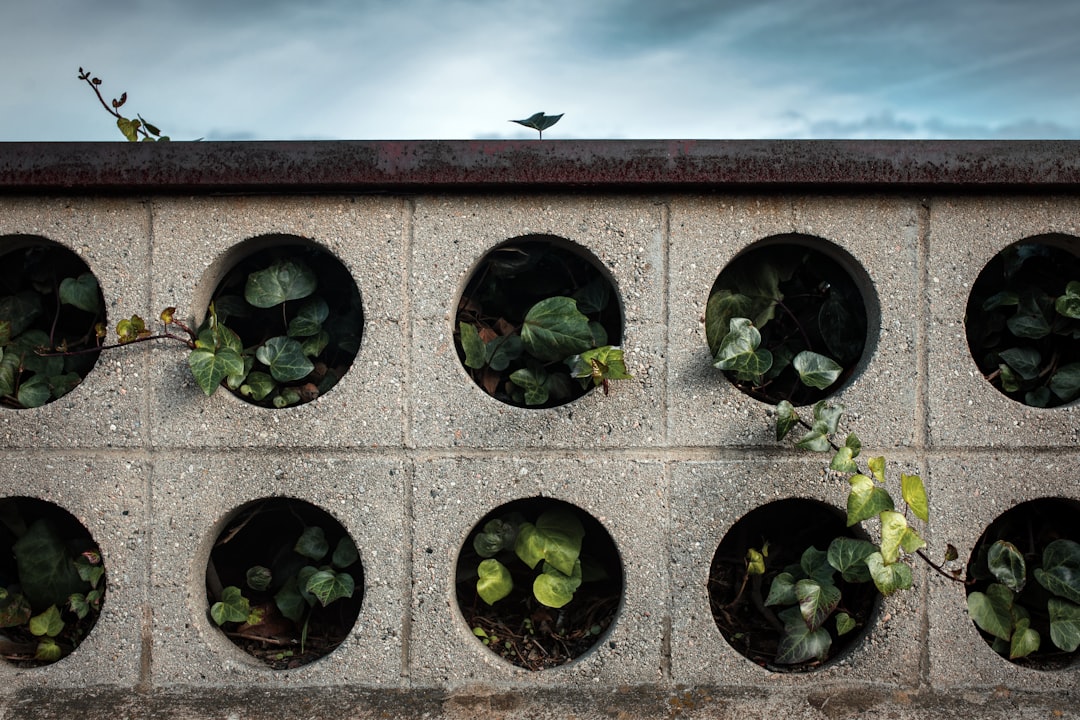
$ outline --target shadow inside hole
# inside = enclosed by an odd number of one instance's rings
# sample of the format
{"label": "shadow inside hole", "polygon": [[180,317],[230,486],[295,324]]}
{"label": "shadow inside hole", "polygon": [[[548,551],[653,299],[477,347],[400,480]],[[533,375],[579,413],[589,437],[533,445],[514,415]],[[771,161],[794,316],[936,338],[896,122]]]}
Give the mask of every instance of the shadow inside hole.
{"label": "shadow inside hole", "polygon": [[[1016,620],[1027,615],[1029,627],[1039,635],[1038,649],[1023,657],[1012,659],[1016,664],[1038,670],[1056,670],[1075,666],[1080,649],[1064,650],[1057,645],[1057,638],[1079,640],[1080,614],[1080,502],[1062,498],[1043,498],[1022,503],[1008,510],[992,522],[975,544],[967,567],[969,615],[974,619],[988,614],[972,606],[974,593],[990,598],[1001,614],[999,627],[1006,635],[1016,631]],[[1024,559],[1023,583],[1018,591],[1010,590],[1008,576],[996,577],[991,570],[991,552],[997,542],[1010,543]],[[975,622],[980,634],[989,645],[1005,659],[1010,658],[1012,642],[987,632]],[[1036,569],[1064,579],[1049,582],[1052,587],[1070,586],[1071,593],[1052,592],[1037,578]],[[1053,570],[1045,563],[1047,547],[1053,544],[1051,559],[1055,556],[1064,562]],[[1061,611],[1060,626],[1051,629],[1051,601],[1056,607],[1055,614]],[[995,564],[1004,562],[1004,557]]]}
{"label": "shadow inside hole", "polygon": [[234,644],[275,669],[293,668],[312,662],[332,652],[349,635],[360,612],[364,591],[363,569],[354,544],[344,527],[324,510],[304,501],[282,498],[270,498],[248,504],[233,514],[215,543],[207,566],[206,583],[211,619]]}
{"label": "shadow inside hole", "polygon": [[[0,248],[0,407],[21,409],[38,407],[61,397],[75,388],[92,370],[100,353],[97,326],[106,322],[105,303],[96,279],[83,260],[67,248],[41,238],[17,236],[2,239],[3,244],[14,246],[10,252]],[[41,349],[53,355],[41,355]]]}
{"label": "shadow inside hole", "polygon": [[[610,277],[587,251],[561,238],[550,236],[527,236],[503,243],[486,254],[472,273],[459,300],[454,331],[456,349],[463,366],[479,387],[501,402],[522,407],[539,408],[555,407],[575,400],[596,387],[591,378],[572,378],[569,358],[589,349],[604,346],[617,346],[622,342],[623,324],[620,302]],[[526,316],[538,303],[556,297],[570,297],[589,323],[588,340],[578,339],[579,347],[558,353],[558,357],[538,357],[520,335]],[[468,354],[462,340],[463,324],[484,349]],[[564,349],[575,343],[567,341],[568,331],[562,325],[550,337],[559,336]]]}
{"label": "shadow inside hole", "polygon": [[68,655],[83,641],[96,624],[104,600],[106,581],[101,553],[84,525],[67,511],[52,503],[29,497],[10,497],[0,500],[0,604],[0,652],[5,660],[21,667],[34,667],[48,664]]}
{"label": "shadow inside hole", "polygon": [[[820,627],[829,637],[822,635],[808,639],[817,649],[824,648],[826,658],[780,663],[777,656],[785,652],[782,642],[785,634],[784,612],[799,613],[798,605],[767,605],[773,582],[782,572],[790,573],[794,581],[807,576],[802,564],[807,548],[815,548],[825,554],[835,538],[867,539],[859,527],[846,527],[845,513],[836,508],[816,500],[793,498],[778,501],[756,508],[735,523],[720,542],[710,566],[708,589],[714,621],[728,644],[756,664],[776,672],[797,672],[813,670],[836,659],[861,639],[876,616],[880,598],[872,581],[848,583],[837,571],[831,580],[841,595],[840,607]],[[764,574],[747,575],[748,550],[762,551],[766,542],[768,546]],[[838,633],[836,617],[843,610],[855,621],[855,628],[843,634]]]}
{"label": "shadow inside hole", "polygon": [[[330,391],[350,368],[360,348],[363,326],[362,296],[347,268],[334,256],[314,244],[298,243],[269,246],[241,258],[223,277],[211,297],[218,321],[238,335],[245,362],[244,375],[226,378],[222,383],[243,400],[263,407],[278,408],[307,403]],[[209,316],[204,322],[200,332],[208,328]]]}
{"label": "shadow inside hole", "polygon": [[[723,355],[729,356],[723,372],[736,387],[753,398],[775,405],[784,399],[797,406],[815,403],[838,391],[853,375],[867,347],[868,314],[866,300],[854,275],[829,253],[810,246],[807,241],[824,244],[822,239],[784,236],[763,241],[736,256],[721,272],[712,287],[706,309],[706,338],[714,359],[718,359],[733,318],[748,318],[760,335],[760,345],[748,348],[733,342]],[[811,355],[799,355],[805,351],[827,358],[826,364]]]}
{"label": "shadow inside hole", "polygon": [[1078,239],[1061,236],[1043,236],[1012,245],[1000,252],[986,264],[972,287],[965,312],[965,330],[970,353],[979,369],[998,391],[1013,400],[1035,407],[1054,407],[1071,402],[1080,396],[1080,259],[1071,249]]}
{"label": "shadow inside hole", "polygon": [[[603,525],[588,513],[568,503],[546,498],[527,498],[507,503],[485,515],[469,534],[466,544],[460,550],[456,569],[458,606],[468,627],[489,650],[510,663],[531,670],[542,670],[571,662],[590,650],[605,638],[613,625],[620,607],[624,590],[624,578],[620,556],[613,540]],[[544,592],[535,588],[536,579],[545,572],[546,560],[542,560],[531,570],[515,551],[523,522],[542,529],[541,539],[533,539],[529,545],[552,547],[562,542],[552,523],[559,513],[569,513],[578,520],[584,533],[580,550],[581,584],[572,592],[573,598],[560,608],[547,606],[537,598]],[[489,605],[478,593],[479,565],[488,559],[497,560],[509,573],[514,586],[510,594]],[[507,537],[507,547],[493,555],[478,553],[476,537],[493,528],[489,523],[496,520],[506,521],[518,528],[518,533]]]}

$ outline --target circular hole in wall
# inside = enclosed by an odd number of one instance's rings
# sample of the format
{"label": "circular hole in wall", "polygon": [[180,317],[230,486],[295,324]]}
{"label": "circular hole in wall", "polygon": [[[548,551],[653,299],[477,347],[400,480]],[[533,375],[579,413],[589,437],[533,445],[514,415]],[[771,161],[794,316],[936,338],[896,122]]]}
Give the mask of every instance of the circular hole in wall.
{"label": "circular hole in wall", "polygon": [[625,373],[620,349],[623,331],[621,307],[610,276],[589,252],[565,239],[552,236],[524,236],[503,243],[486,254],[474,269],[458,302],[454,335],[459,358],[472,379],[488,394],[505,403],[530,408],[555,407],[577,399],[599,385],[609,389],[604,376],[590,374],[595,367],[612,380]]}
{"label": "circular hole in wall", "polygon": [[9,236],[0,240],[0,406],[21,409],[41,406],[68,393],[91,372],[99,356],[97,327],[106,323],[105,302],[96,279],[85,263],[75,253],[60,245],[42,238],[26,236]]}
{"label": "circular hole in wall", "polygon": [[[827,562],[829,550],[859,552],[861,543],[870,544],[858,528],[847,528],[845,514],[836,508],[816,500],[793,498],[773,502],[752,510],[734,524],[721,541],[711,563],[708,587],[713,617],[724,639],[737,651],[759,665],[775,672],[811,671],[839,657],[865,634],[877,611],[879,597],[867,571],[847,580]],[[816,584],[822,599],[810,624],[802,616],[794,585],[803,580]],[[756,560],[763,561],[764,573],[748,573],[752,551],[761,554]],[[830,610],[825,598],[840,598]]]}
{"label": "circular hole in wall", "polygon": [[786,235],[761,240],[740,253],[722,270],[711,289],[706,309],[706,337],[716,365],[737,388],[754,398],[774,405],[785,399],[796,406],[811,404],[838,391],[852,377],[861,361],[869,356],[868,321],[877,315],[869,278],[856,260],[834,244],[810,236]]}
{"label": "circular hole in wall", "polygon": [[545,498],[528,498],[504,504],[483,517],[470,533],[459,553],[457,565],[457,601],[463,617],[476,638],[492,652],[510,663],[533,671],[564,665],[589,651],[608,634],[620,607],[624,586],[622,564],[614,541],[599,521],[586,512],[566,502]]}
{"label": "circular hole in wall", "polygon": [[1080,643],[1080,503],[1071,499],[1043,498],[1022,503],[1005,512],[991,523],[974,547],[967,567],[969,615],[983,637],[1002,657],[1031,668],[1045,670],[1061,669],[1075,664]]}
{"label": "circular hole in wall", "polygon": [[360,612],[364,591],[362,566],[356,546],[344,527],[327,512],[305,501],[283,498],[267,498],[245,505],[230,515],[211,552],[206,571],[206,582],[210,619],[239,647],[276,670],[305,665],[332,652],[350,633]]}
{"label": "circular hole in wall", "polygon": [[1013,400],[1035,407],[1052,407],[1071,402],[1080,396],[1080,260],[1073,250],[1078,238],[1062,236],[1040,236],[1009,246],[997,254],[981,271],[970,292],[965,315],[965,326],[969,350],[979,369],[995,388]]}
{"label": "circular hole in wall", "polygon": [[214,314],[208,311],[199,333],[209,348],[202,354],[193,353],[192,370],[200,387],[208,394],[223,384],[244,400],[263,407],[282,408],[309,402],[331,390],[348,370],[359,351],[363,326],[362,298],[352,276],[339,259],[315,244],[293,236],[266,236],[248,242],[228,255],[225,262],[242,253],[223,276],[210,298]]}
{"label": "circular hole in wall", "polygon": [[67,511],[52,503],[29,497],[10,497],[0,500],[0,629],[0,651],[5,660],[22,667],[46,665],[67,656],[83,641],[96,624],[105,595],[106,577],[100,550],[83,524]]}

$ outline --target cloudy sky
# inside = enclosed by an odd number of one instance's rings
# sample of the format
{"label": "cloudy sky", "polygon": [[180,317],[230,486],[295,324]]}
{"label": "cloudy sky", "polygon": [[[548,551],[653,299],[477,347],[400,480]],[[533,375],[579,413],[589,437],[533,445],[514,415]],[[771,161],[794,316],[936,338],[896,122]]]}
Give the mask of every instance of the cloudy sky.
{"label": "cloudy sky", "polygon": [[0,54],[5,77],[0,96],[0,141],[121,139],[113,121],[77,76],[80,65],[102,78],[106,101],[128,91],[127,112],[141,114],[176,140],[455,139],[533,137],[536,133],[507,122],[541,110],[566,116],[544,136],[551,139],[746,138],[990,138],[1080,139],[1080,1],[1052,0],[517,0],[29,0],[2,3]]}

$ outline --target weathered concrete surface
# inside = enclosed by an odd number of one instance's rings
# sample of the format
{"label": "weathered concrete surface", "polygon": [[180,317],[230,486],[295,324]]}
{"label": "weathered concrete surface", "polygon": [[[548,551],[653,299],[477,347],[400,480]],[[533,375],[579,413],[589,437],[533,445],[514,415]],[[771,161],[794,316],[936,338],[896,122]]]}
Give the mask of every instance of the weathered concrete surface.
{"label": "weathered concrete surface", "polygon": [[[1011,243],[1052,232],[1080,246],[1080,146],[1072,143],[544,143],[175,144],[171,149],[117,144],[0,147],[0,250],[33,235],[65,245],[85,259],[101,282],[111,324],[134,313],[153,318],[167,304],[194,321],[223,272],[243,253],[286,239],[318,244],[336,255],[352,274],[363,298],[366,323],[360,353],[342,383],[313,403],[279,412],[255,408],[222,391],[207,399],[189,377],[181,345],[134,346],[104,355],[80,388],[35,411],[0,411],[0,489],[59,503],[82,521],[101,545],[108,571],[108,597],[97,627],[78,651],[53,666],[28,670],[0,664],[0,718],[473,718],[849,718],[1077,718],[1077,668],[1043,673],[1009,664],[991,651],[967,616],[962,588],[920,568],[914,591],[887,600],[865,638],[843,657],[813,674],[771,674],[733,651],[711,617],[706,588],[709,564],[721,538],[744,513],[775,499],[804,496],[842,507],[847,484],[823,473],[821,460],[782,448],[772,439],[772,408],[737,392],[710,364],[701,317],[715,277],[740,251],[770,237],[790,234],[843,260],[861,285],[873,328],[860,368],[836,398],[851,408],[843,425],[893,469],[922,473],[931,496],[930,547],[953,543],[965,555],[988,524],[1018,502],[1041,497],[1080,499],[1076,408],[1030,409],[1005,399],[980,376],[966,349],[962,318],[969,288],[986,260]],[[485,395],[463,372],[452,343],[454,311],[469,273],[493,245],[533,233],[564,238],[594,256],[621,296],[630,380],[548,411],[509,407]],[[602,523],[619,547],[627,585],[621,613],[602,645],[569,666],[532,674],[494,658],[470,633],[456,607],[453,587],[457,555],[474,523],[502,502],[537,496],[562,499],[584,509]],[[209,550],[229,513],[254,499],[298,497],[328,510],[357,540],[365,574],[364,602],[355,629],[340,649],[317,663],[280,673],[258,665],[219,634],[207,617],[204,583]]]}

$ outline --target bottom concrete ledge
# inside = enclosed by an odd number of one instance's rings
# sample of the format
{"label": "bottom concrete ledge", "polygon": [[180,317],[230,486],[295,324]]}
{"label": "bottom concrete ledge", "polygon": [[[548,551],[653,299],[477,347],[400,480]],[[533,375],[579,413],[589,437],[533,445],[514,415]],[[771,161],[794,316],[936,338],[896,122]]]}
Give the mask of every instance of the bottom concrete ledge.
{"label": "bottom concrete ledge", "polygon": [[38,689],[19,692],[0,702],[0,720],[142,720],[147,717],[164,720],[279,720],[298,717],[313,720],[422,719],[567,720],[668,718],[834,720],[859,717],[910,720],[949,717],[977,720],[1012,720],[1016,718],[1074,719],[1080,717],[1080,692],[1034,694],[1011,691],[1004,688],[957,691],[946,694],[873,687],[822,687],[808,693],[779,688],[745,689],[706,687],[675,687],[636,686],[594,690],[550,689],[509,692],[481,686],[451,691],[440,689],[382,690],[315,687],[285,691],[231,691],[225,688],[174,688],[143,693],[105,688],[70,691]]}

